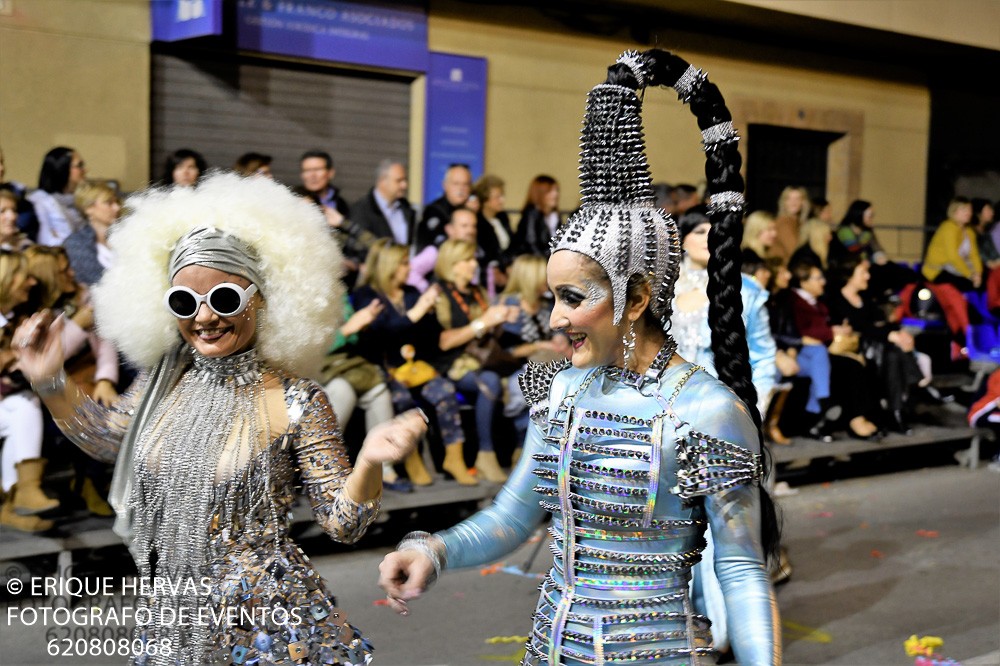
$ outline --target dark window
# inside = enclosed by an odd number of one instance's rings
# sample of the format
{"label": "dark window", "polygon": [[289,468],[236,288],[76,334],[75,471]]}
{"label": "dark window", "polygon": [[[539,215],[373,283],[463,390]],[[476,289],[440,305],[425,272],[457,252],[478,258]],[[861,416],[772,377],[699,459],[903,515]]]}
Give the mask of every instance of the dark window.
{"label": "dark window", "polygon": [[826,196],[828,149],[832,142],[842,137],[843,133],[808,130],[761,124],[750,124],[747,143],[747,191],[748,211],[765,210],[775,212],[781,191],[787,186],[806,187],[811,199]]}

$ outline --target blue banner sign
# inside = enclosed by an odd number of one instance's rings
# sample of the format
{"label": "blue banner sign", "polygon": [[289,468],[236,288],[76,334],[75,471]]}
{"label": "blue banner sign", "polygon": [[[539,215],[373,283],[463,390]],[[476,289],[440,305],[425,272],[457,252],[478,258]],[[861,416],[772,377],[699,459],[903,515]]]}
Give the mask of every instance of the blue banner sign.
{"label": "blue banner sign", "polygon": [[205,36],[222,34],[222,0],[151,0],[152,38],[157,41],[175,41]]}
{"label": "blue banner sign", "polygon": [[442,182],[448,165],[458,163],[468,165],[474,179],[481,175],[484,167],[487,76],[487,59],[431,52],[427,75],[426,98],[426,139],[423,201],[425,205],[442,195]]}
{"label": "blue banner sign", "polygon": [[242,49],[362,65],[422,72],[426,70],[428,54],[427,37],[427,17],[425,12],[403,6],[385,6],[329,0],[239,0],[237,7],[237,45]]}

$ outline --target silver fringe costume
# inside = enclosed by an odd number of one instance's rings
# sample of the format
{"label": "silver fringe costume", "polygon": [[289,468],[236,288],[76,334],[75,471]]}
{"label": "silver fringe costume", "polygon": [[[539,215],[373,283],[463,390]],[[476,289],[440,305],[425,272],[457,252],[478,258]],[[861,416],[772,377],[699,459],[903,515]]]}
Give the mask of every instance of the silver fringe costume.
{"label": "silver fringe costume", "polygon": [[[131,509],[133,537],[131,546],[141,576],[182,583],[196,581],[177,594],[153,594],[140,600],[138,606],[150,610],[152,622],[135,630],[146,645],[158,645],[157,653],[135,656],[134,664],[327,664],[358,665],[370,662],[371,647],[349,623],[313,566],[288,535],[294,497],[293,476],[298,468],[317,521],[332,538],[347,544],[359,539],[377,515],[379,500],[359,504],[350,499],[344,486],[350,467],[333,412],[319,385],[262,366],[253,350],[226,358],[205,358],[185,346],[172,354],[180,371],[178,380],[166,389],[137,436],[133,460],[118,460],[118,465],[135,465],[127,506]],[[88,399],[71,418],[57,423],[70,438],[93,457],[114,462],[144,393],[152,389],[147,377],[110,410]],[[281,432],[273,432],[267,416],[265,375],[276,378],[289,423]],[[178,612],[207,621],[203,624],[157,623],[157,617],[176,618]]]}

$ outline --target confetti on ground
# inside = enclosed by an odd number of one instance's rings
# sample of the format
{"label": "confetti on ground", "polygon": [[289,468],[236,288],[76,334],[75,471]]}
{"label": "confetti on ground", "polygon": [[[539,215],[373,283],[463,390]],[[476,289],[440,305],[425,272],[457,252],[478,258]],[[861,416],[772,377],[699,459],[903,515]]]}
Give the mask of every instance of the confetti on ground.
{"label": "confetti on ground", "polygon": [[870,527],[869,523],[865,522],[862,522],[859,526],[860,529],[867,529]]}
{"label": "confetti on ground", "polygon": [[485,639],[486,644],[514,643],[523,643],[527,642],[528,638],[527,636],[519,636],[516,635],[512,636],[497,636]]}
{"label": "confetti on ground", "polygon": [[785,631],[785,637],[790,640],[799,640],[820,643],[832,643],[833,638],[830,633],[793,622],[789,620],[782,620],[782,626]]}
{"label": "confetti on ground", "polygon": [[918,638],[917,635],[911,635],[904,643],[904,650],[908,656],[928,656],[932,655],[935,649],[943,646],[943,639],[936,636],[923,636]]}
{"label": "confetti on ground", "polygon": [[938,538],[940,535],[939,531],[935,530],[927,530],[921,529],[916,531],[916,535],[927,538]]}
{"label": "confetti on ground", "polygon": [[540,579],[544,578],[544,574],[539,574],[526,572],[516,566],[508,565],[501,568],[502,572],[532,579]]}
{"label": "confetti on ground", "polygon": [[881,550],[873,549],[870,554],[872,558],[880,559],[884,558],[884,554]]}
{"label": "confetti on ground", "polygon": [[386,606],[390,605],[388,599],[382,598],[383,599],[378,599],[374,601],[373,600],[373,605],[376,606]]}
{"label": "confetti on ground", "polygon": [[480,575],[485,576],[497,573],[502,570],[504,565],[501,563],[497,563],[481,569],[480,570]]}
{"label": "confetti on ground", "polygon": [[834,516],[833,512],[827,511],[821,511],[815,513],[809,514],[809,518],[829,518]]}

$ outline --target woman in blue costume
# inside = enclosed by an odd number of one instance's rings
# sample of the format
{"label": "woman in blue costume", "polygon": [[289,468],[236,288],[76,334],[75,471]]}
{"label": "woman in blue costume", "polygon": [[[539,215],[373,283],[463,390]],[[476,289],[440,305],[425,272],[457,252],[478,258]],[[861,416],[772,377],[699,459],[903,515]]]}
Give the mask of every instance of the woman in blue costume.
{"label": "woman in blue costume", "polygon": [[[709,528],[715,543],[715,566],[728,610],[730,639],[738,662],[745,665],[780,664],[779,620],[764,561],[777,544],[773,507],[759,484],[764,471],[757,414],[741,314],[739,242],[743,205],[737,138],[720,94],[701,72],[673,54],[657,51],[627,52],[609,70],[608,81],[591,90],[583,131],[581,167],[582,206],[553,240],[547,273],[556,301],[551,317],[552,328],[567,333],[574,348],[572,364],[529,366],[522,384],[533,415],[521,460],[492,506],[443,533],[411,533],[381,565],[381,583],[393,608],[403,613],[443,569],[472,566],[498,559],[520,545],[550,512],[553,565],[543,581],[523,664],[567,665],[636,662],[679,665],[713,663],[709,620],[693,610],[688,590],[691,567],[700,560]],[[675,223],[654,206],[640,118],[641,90],[662,85],[673,87],[692,108],[701,126],[708,159],[712,261],[708,288],[715,366],[721,381],[681,358],[668,331],[681,248]]]}

